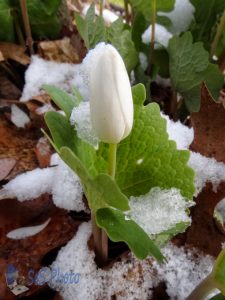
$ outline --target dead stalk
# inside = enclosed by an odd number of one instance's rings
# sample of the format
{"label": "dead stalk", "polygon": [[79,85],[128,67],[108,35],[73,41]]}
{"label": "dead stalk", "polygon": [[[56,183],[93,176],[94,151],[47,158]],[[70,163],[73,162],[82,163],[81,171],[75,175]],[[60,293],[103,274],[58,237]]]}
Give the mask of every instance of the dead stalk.
{"label": "dead stalk", "polygon": [[21,11],[22,13],[23,20],[26,36],[26,42],[29,48],[30,54],[31,55],[35,54],[34,53],[33,45],[33,41],[31,31],[29,19],[29,15],[28,14],[26,0],[20,0]]}

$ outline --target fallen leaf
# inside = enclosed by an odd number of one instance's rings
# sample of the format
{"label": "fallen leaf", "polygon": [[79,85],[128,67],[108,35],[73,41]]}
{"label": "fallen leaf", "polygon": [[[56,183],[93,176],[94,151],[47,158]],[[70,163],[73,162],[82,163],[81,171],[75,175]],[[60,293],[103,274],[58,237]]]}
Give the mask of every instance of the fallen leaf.
{"label": "fallen leaf", "polygon": [[9,174],[15,166],[17,162],[17,160],[12,158],[3,158],[1,159],[0,160],[0,181],[5,179]]}
{"label": "fallen leaf", "polygon": [[25,171],[31,170],[38,167],[38,164],[34,150],[36,144],[38,140],[39,134],[40,136],[40,131],[34,130],[34,128],[23,130],[25,129],[20,129],[15,126],[10,122],[3,117],[1,117],[0,120],[0,159],[5,158],[7,153],[7,158],[17,160],[17,163],[6,179],[12,179],[18,174]]}
{"label": "fallen leaf", "polygon": [[38,52],[41,57],[47,60],[48,60],[67,63],[76,63],[80,62],[79,56],[76,49],[73,46],[70,38],[67,37],[61,40],[51,41],[43,41],[38,44]]}
{"label": "fallen leaf", "polygon": [[0,50],[0,62],[5,60],[4,59],[2,52]]}
{"label": "fallen leaf", "polygon": [[0,61],[3,60],[11,59],[20,63],[24,65],[28,65],[30,63],[30,59],[28,55],[26,53],[25,55],[26,48],[27,47],[15,44],[3,42],[0,42],[0,50],[3,59],[2,60],[0,55]]}
{"label": "fallen leaf", "polygon": [[49,223],[51,219],[50,217],[49,219],[42,224],[34,226],[23,227],[15,229],[7,233],[7,238],[18,240],[16,239],[22,239],[33,236],[39,233],[46,228]]}
{"label": "fallen leaf", "polygon": [[39,166],[42,168],[48,167],[50,163],[50,160],[52,152],[51,147],[49,143],[45,137],[43,137],[39,139],[37,144],[35,148],[35,152],[39,163]]}
{"label": "fallen leaf", "polygon": [[198,152],[203,155],[207,157],[214,157],[218,161],[225,163],[225,154],[224,150],[225,144],[224,134],[225,130],[225,111],[222,104],[214,102],[211,98],[209,94],[207,89],[203,86],[201,94],[201,106],[199,112],[193,113],[191,115],[191,121],[194,131],[194,140],[191,145],[190,149],[195,152]]}

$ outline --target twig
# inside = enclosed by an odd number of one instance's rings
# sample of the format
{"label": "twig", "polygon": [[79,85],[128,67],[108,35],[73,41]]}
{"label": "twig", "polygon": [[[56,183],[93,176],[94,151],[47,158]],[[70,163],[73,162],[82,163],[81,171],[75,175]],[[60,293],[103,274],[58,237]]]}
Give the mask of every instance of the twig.
{"label": "twig", "polygon": [[33,41],[31,31],[30,25],[28,12],[27,9],[26,0],[20,0],[20,4],[22,13],[23,20],[26,36],[26,42],[29,48],[30,54],[31,55],[35,54],[34,53],[33,45]]}
{"label": "twig", "polygon": [[225,9],[223,13],[223,14],[220,20],[220,22],[217,28],[216,34],[212,43],[211,48],[210,54],[211,58],[212,58],[216,51],[217,46],[220,38],[224,29],[225,23]]}

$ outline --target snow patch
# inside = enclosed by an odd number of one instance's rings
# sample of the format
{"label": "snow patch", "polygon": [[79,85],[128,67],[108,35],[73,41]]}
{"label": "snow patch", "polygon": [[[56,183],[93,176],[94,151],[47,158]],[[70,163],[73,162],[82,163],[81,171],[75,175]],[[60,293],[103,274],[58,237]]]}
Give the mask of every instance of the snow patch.
{"label": "snow patch", "polygon": [[59,158],[58,166],[56,167],[54,179],[52,189],[53,202],[57,207],[62,208],[69,210],[73,210],[78,212],[81,211],[88,211],[84,204],[83,199],[83,190],[78,176]]}
{"label": "snow patch", "polygon": [[17,176],[5,185],[3,186],[3,190],[8,197],[17,197],[18,200],[21,201],[32,199],[34,199],[45,193],[50,193],[51,191],[55,173],[55,168],[48,168],[42,169],[38,168],[31,171],[26,172]]}
{"label": "snow patch", "polygon": [[225,181],[225,164],[221,162],[217,162],[214,158],[210,158],[203,156],[199,153],[191,152],[191,154],[189,162],[189,166],[193,168],[196,174],[195,179],[195,183],[196,191],[195,196],[197,196],[201,191],[204,187],[207,182],[211,182],[213,186],[213,189],[216,193],[218,185],[223,181]]}
{"label": "snow patch", "polygon": [[169,18],[172,22],[172,26],[170,27],[170,31],[174,34],[179,34],[182,32],[186,31],[189,27],[191,23],[194,19],[194,15],[195,9],[193,5],[191,4],[189,0],[176,0],[174,8],[174,10],[170,12],[159,12],[158,15],[161,16],[165,16]]}
{"label": "snow patch", "polygon": [[99,141],[93,130],[91,122],[90,107],[90,103],[88,102],[81,102],[79,106],[74,108],[71,115],[70,120],[71,125],[75,125],[75,128],[79,137],[84,140],[86,141],[96,148],[98,148],[98,143]]}
{"label": "snow patch", "polygon": [[40,196],[45,193],[52,193],[53,199],[54,204],[58,207],[69,210],[80,211],[88,211],[83,202],[83,190],[79,178],[60,158],[58,154],[54,154],[51,159],[51,165],[56,165],[55,167],[51,167],[43,169],[38,168],[19,175],[12,180],[4,186],[0,193],[0,199],[7,198],[12,198],[16,197],[20,201],[31,200],[36,198]]}
{"label": "snow patch", "polygon": [[27,123],[29,123],[30,120],[26,113],[14,104],[12,104],[11,107],[11,119],[12,123],[16,125],[17,127],[24,128]]}
{"label": "snow patch", "polygon": [[152,188],[149,193],[145,195],[137,197],[130,197],[129,203],[131,210],[128,214],[136,223],[144,229],[149,236],[157,234],[172,228],[177,224],[181,222],[190,223],[191,219],[187,214],[187,208],[195,204],[192,202],[187,200],[180,194],[179,190],[174,188],[169,190],[162,190],[159,188]]}
{"label": "snow patch", "polygon": [[96,58],[108,45],[103,42],[97,45],[94,49],[90,50],[86,56],[81,64],[77,64],[61,63],[51,61],[47,61],[37,56],[32,56],[31,62],[25,74],[25,84],[22,95],[20,101],[27,101],[33,97],[39,95],[43,92],[42,87],[44,84],[53,85],[64,90],[69,93],[70,93],[72,86],[75,86],[79,91],[82,96],[84,101],[89,101],[89,79],[90,69],[93,68]]}
{"label": "snow patch", "polygon": [[159,264],[151,258],[141,261],[137,259],[130,253],[127,257],[123,257],[120,262],[116,262],[108,271],[98,269],[94,261],[94,252],[90,251],[87,245],[87,242],[91,235],[91,224],[90,223],[84,223],[80,226],[76,235],[58,254],[56,261],[50,266],[54,269],[58,269],[63,273],[72,271],[80,274],[80,280],[79,284],[66,285],[59,282],[50,283],[51,288],[57,290],[65,300],[80,300],[87,299],[91,300],[102,299],[111,299],[112,295],[115,295],[117,299],[131,300],[138,299],[146,300],[151,298],[152,292],[152,288],[157,286],[160,281],[164,281],[167,287],[167,292],[171,299],[181,300],[185,299],[201,280],[209,274],[213,265],[213,258],[209,256],[203,256],[195,250],[188,250],[183,247],[179,248],[170,243],[161,250],[167,259],[165,263]]}
{"label": "snow patch", "polygon": [[167,123],[167,131],[170,139],[175,141],[177,145],[177,149],[181,150],[186,149],[188,149],[192,142],[194,138],[194,133],[193,128],[189,128],[181,123],[180,121],[175,122],[171,120],[170,119],[167,115],[161,114],[162,117],[166,119]]}
{"label": "snow patch", "polygon": [[[172,35],[165,27],[159,24],[155,24],[155,44],[156,42],[155,48],[157,49],[162,47],[160,46],[164,46],[166,48],[168,47],[168,43]],[[149,44],[152,36],[152,25],[150,25],[145,31],[142,35],[142,39],[143,43],[148,44]]]}

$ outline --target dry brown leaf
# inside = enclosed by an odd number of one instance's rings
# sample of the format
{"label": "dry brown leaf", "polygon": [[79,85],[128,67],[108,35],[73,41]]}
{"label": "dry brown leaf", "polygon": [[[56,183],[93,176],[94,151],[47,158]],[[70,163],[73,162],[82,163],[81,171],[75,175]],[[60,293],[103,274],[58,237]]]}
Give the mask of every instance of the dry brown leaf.
{"label": "dry brown leaf", "polygon": [[4,59],[2,52],[0,50],[0,62],[5,60]]}
{"label": "dry brown leaf", "polygon": [[43,41],[38,44],[38,52],[41,57],[47,60],[48,60],[67,63],[76,63],[80,62],[79,56],[76,49],[73,46],[70,38],[67,37],[61,40],[51,41]]}
{"label": "dry brown leaf", "polygon": [[[0,42],[0,51],[3,57],[3,60],[11,59],[20,63],[24,65],[26,65],[30,63],[30,59],[28,55],[26,53],[25,55],[26,48],[23,46],[10,43],[2,42]],[[0,62],[1,60],[1,55],[0,57]]]}
{"label": "dry brown leaf", "polygon": [[35,148],[35,152],[39,163],[39,166],[42,168],[48,167],[50,163],[50,160],[52,152],[51,147],[48,141],[45,137],[43,137],[39,139],[37,144]]}
{"label": "dry brown leaf", "polygon": [[15,159],[11,158],[3,158],[1,159],[0,160],[0,180],[4,180],[9,174],[15,166],[17,161]]}

